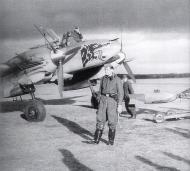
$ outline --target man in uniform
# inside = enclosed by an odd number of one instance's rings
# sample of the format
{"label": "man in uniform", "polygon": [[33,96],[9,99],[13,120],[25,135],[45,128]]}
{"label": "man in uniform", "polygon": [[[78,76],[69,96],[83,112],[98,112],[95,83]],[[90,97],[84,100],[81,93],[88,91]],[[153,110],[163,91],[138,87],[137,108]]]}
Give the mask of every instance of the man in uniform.
{"label": "man in uniform", "polygon": [[131,118],[135,119],[136,117],[136,116],[135,112],[132,112],[129,108],[129,103],[130,101],[129,94],[134,94],[134,90],[133,90],[131,82],[129,81],[127,75],[124,75],[123,78],[123,84],[124,96],[125,106],[127,111],[131,116]]}
{"label": "man in uniform", "polygon": [[106,122],[108,120],[109,131],[108,136],[108,141],[109,139],[108,145],[113,145],[114,143],[115,135],[116,131],[116,127],[118,120],[118,113],[122,113],[122,109],[123,91],[122,83],[119,77],[116,77],[118,76],[114,74],[114,69],[112,65],[110,64],[106,64],[105,66],[104,64],[105,72],[105,76],[101,79],[100,86],[100,92],[101,96],[100,98],[99,105],[97,113],[97,119],[96,130],[94,136],[94,143],[98,144],[102,135],[103,130]]}
{"label": "man in uniform", "polygon": [[83,41],[83,36],[80,31],[79,27],[75,27],[72,33],[71,34],[73,38],[76,42],[80,42]]}
{"label": "man in uniform", "polygon": [[74,41],[75,42],[79,43],[79,42],[83,41],[83,36],[80,31],[79,27],[75,27],[73,31],[70,31],[64,34],[63,35],[61,42],[63,42],[60,44],[64,47],[66,47],[70,45],[71,44],[70,40],[71,42],[71,37]]}

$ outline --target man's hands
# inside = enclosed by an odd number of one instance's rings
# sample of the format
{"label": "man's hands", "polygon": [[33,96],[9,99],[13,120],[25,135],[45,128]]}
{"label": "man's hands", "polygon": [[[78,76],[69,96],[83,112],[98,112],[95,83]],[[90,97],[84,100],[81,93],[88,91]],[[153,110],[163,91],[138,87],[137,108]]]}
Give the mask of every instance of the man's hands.
{"label": "man's hands", "polygon": [[122,111],[122,105],[118,105],[117,110],[118,113],[120,114]]}

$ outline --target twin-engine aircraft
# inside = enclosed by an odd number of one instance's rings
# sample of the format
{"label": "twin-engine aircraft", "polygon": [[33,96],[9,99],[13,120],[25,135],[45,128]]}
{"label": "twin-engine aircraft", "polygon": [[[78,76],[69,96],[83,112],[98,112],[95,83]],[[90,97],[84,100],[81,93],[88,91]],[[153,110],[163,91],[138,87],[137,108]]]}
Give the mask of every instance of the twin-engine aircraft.
{"label": "twin-engine aircraft", "polygon": [[[40,27],[35,25],[36,29],[41,33],[46,42],[44,45],[33,47],[26,51],[17,55],[4,63],[0,64],[1,95],[3,97],[7,98],[21,96],[25,94],[30,94],[32,98],[26,103],[24,111],[25,116],[28,121],[42,121],[45,119],[46,113],[44,106],[41,102],[35,99],[35,84],[53,83],[57,84],[61,99],[63,96],[63,91],[66,90],[81,89],[90,86],[91,81],[103,76],[103,65],[107,63],[111,63],[115,69],[121,66],[125,69],[130,77],[135,81],[135,78],[127,63],[131,60],[126,58],[126,54],[122,50],[122,44],[117,39],[109,40],[83,40],[82,36],[78,28],[63,35],[62,40],[53,30]],[[70,39],[74,39],[74,43],[70,43]]]}

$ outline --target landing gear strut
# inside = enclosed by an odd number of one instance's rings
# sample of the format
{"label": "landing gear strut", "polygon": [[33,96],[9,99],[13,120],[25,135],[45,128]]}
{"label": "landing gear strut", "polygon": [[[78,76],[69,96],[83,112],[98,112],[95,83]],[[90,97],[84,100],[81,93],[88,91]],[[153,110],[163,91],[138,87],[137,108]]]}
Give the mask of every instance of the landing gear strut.
{"label": "landing gear strut", "polygon": [[35,93],[34,95],[35,89],[34,84],[30,84],[28,85],[20,85],[21,88],[24,94],[25,93],[30,94],[32,99],[26,102],[26,104],[24,110],[24,115],[26,120],[30,122],[39,122],[44,120],[46,116],[46,110],[43,103],[35,98]]}

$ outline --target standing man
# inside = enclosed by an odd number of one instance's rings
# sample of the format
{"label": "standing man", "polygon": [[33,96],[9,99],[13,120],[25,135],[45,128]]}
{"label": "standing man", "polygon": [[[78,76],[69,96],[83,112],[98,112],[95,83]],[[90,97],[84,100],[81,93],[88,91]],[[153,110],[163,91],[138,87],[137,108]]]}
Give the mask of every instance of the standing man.
{"label": "standing man", "polygon": [[122,109],[123,91],[122,83],[119,77],[116,77],[118,76],[114,74],[114,69],[112,65],[110,64],[106,64],[104,65],[105,71],[105,76],[101,79],[100,86],[100,92],[101,98],[100,96],[99,107],[97,113],[97,120],[96,129],[94,137],[94,143],[98,144],[102,135],[103,130],[106,122],[108,120],[109,131],[108,136],[108,141],[109,139],[108,145],[113,145],[114,143],[115,135],[116,131],[116,127],[118,120],[118,113],[122,113]]}
{"label": "standing man", "polygon": [[129,81],[127,75],[124,75],[123,78],[123,83],[124,97],[125,105],[127,112],[132,116],[130,117],[134,119],[136,118],[136,114],[129,109],[129,105],[130,99],[129,94],[134,94],[134,90],[133,90],[131,82]]}

